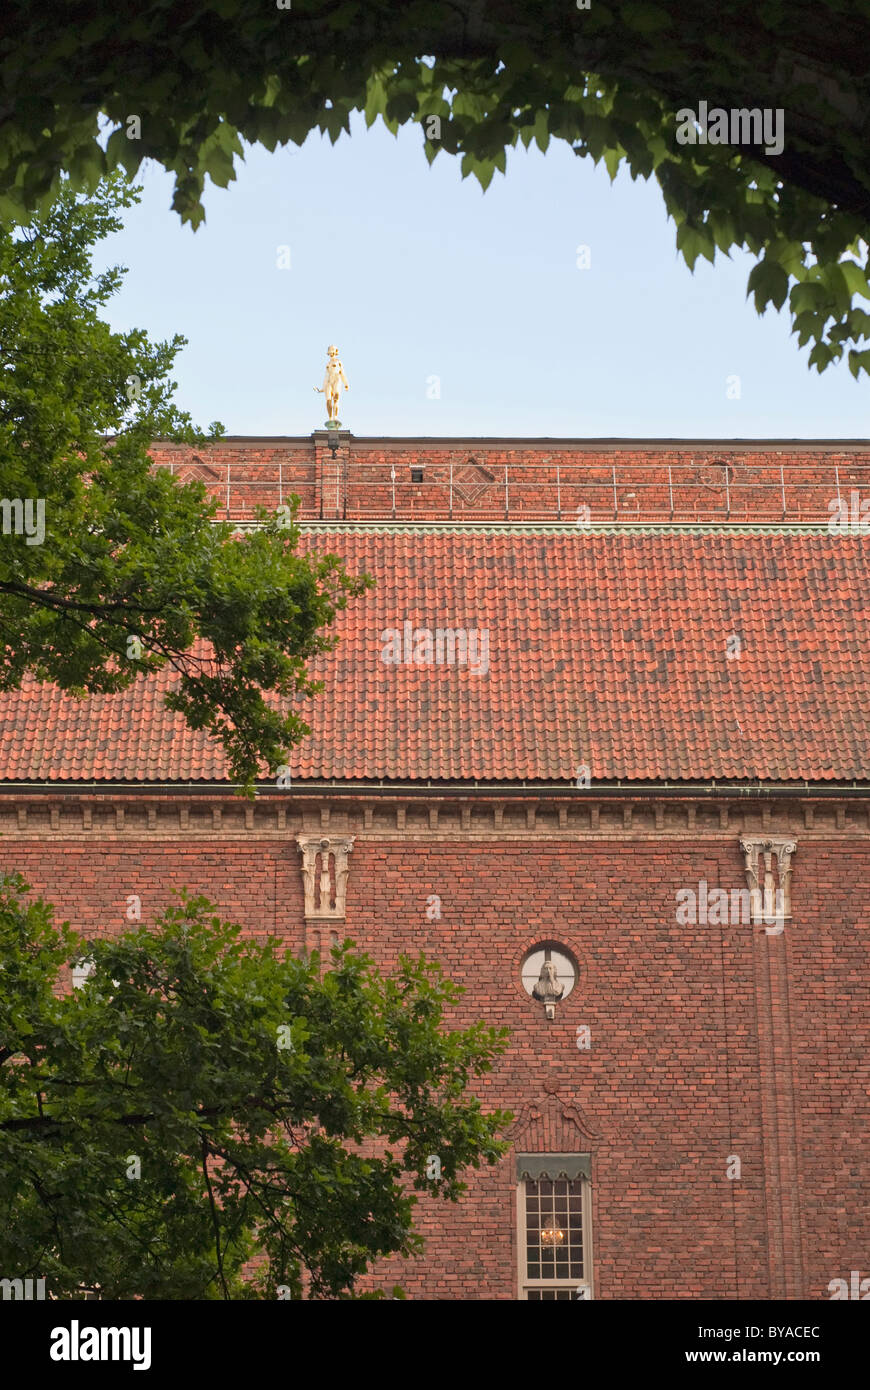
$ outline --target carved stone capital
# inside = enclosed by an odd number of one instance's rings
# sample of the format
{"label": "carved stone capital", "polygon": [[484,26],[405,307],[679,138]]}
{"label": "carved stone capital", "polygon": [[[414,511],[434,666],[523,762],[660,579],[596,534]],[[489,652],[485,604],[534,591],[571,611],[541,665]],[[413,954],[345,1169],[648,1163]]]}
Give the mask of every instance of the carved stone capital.
{"label": "carved stone capital", "polygon": [[[798,847],[795,837],[778,835],[766,836],[741,836],[740,845],[745,857],[745,868],[750,895],[753,922],[769,921],[775,918],[792,918],[790,891],[792,868],[791,857]],[[777,866],[778,885],[775,880],[773,869],[774,858]]]}
{"label": "carved stone capital", "polygon": [[[353,848],[355,836],[319,834],[297,834],[296,841],[302,855],[302,867],[305,901],[305,918],[343,920],[346,914],[346,889],[349,870],[348,857]],[[330,870],[330,856],[333,860],[334,874]],[[317,866],[320,857],[320,870],[318,875]]]}

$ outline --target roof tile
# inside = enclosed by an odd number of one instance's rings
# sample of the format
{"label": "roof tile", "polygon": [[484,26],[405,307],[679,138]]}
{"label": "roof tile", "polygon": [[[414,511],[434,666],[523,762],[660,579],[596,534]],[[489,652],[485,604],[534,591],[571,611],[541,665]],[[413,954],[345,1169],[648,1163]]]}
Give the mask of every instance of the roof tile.
{"label": "roof tile", "polygon": [[[300,709],[313,731],[290,757],[293,780],[574,783],[581,763],[589,764],[592,781],[867,780],[870,763],[870,608],[866,541],[824,534],[557,533],[337,528],[303,533],[302,545],[343,555],[350,572],[370,571],[378,586],[337,615],[338,649],[311,664],[327,688]],[[179,782],[227,779],[221,747],[162,706],[174,675],[166,670],[120,694],[75,699],[33,682],[0,697],[0,780],[22,782]],[[448,631],[466,634],[467,661],[451,663]],[[398,631],[398,665],[384,662],[388,630]],[[432,634],[431,663],[416,664],[408,630],[421,658],[429,654],[423,629]],[[743,642],[739,656],[728,657],[729,638]]]}

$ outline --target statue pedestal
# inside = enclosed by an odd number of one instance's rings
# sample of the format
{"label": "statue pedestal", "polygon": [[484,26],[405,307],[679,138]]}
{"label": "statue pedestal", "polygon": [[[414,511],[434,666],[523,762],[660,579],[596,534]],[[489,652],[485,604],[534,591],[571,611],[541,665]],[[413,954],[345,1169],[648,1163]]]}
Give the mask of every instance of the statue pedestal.
{"label": "statue pedestal", "polygon": [[333,420],[327,420],[324,427],[328,430],[340,430],[342,427],[341,422],[337,419]]}

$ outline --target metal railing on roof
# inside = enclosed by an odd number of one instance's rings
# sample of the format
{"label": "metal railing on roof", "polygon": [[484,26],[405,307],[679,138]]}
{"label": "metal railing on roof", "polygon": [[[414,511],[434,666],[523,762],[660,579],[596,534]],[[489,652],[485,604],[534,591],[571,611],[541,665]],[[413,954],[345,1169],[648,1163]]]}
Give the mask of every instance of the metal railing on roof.
{"label": "metal railing on roof", "polygon": [[[823,457],[804,463],[751,463],[721,460],[686,463],[597,463],[542,460],[488,465],[477,460],[433,465],[424,458],[401,463],[327,459],[318,472],[316,463],[236,464],[209,462],[205,486],[221,502],[217,519],[251,523],[258,503],[271,512],[295,495],[300,498],[298,520],[375,520],[509,523],[527,521],[569,522],[581,526],[614,523],[827,523],[840,505],[853,517],[864,502],[870,502],[870,463],[861,457],[833,463]],[[181,478],[202,475],[194,466],[171,463],[168,467]]]}

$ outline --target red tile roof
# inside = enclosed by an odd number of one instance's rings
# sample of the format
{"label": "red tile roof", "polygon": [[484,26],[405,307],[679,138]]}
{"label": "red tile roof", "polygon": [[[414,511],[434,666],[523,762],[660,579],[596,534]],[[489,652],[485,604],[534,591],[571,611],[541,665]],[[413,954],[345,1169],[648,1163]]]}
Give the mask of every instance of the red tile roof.
{"label": "red tile roof", "polygon": [[[870,772],[870,581],[866,539],[824,534],[642,533],[521,529],[336,528],[305,530],[304,544],[342,554],[352,572],[368,570],[378,585],[337,617],[341,647],[315,664],[328,688],[301,709],[313,731],[290,759],[294,779],[415,782],[534,781],[574,783],[579,764],[588,763],[593,786],[603,781],[755,780],[790,781],[868,780]],[[224,780],[226,768],[219,747],[161,707],[169,676],[164,672],[120,695],[75,700],[34,684],[0,698],[0,779],[39,782],[175,782]],[[445,638],[439,664],[405,664],[404,623],[418,629],[488,633],[488,671],[479,648],[477,666],[451,664]],[[389,629],[402,633],[399,665],[382,661]]]}

